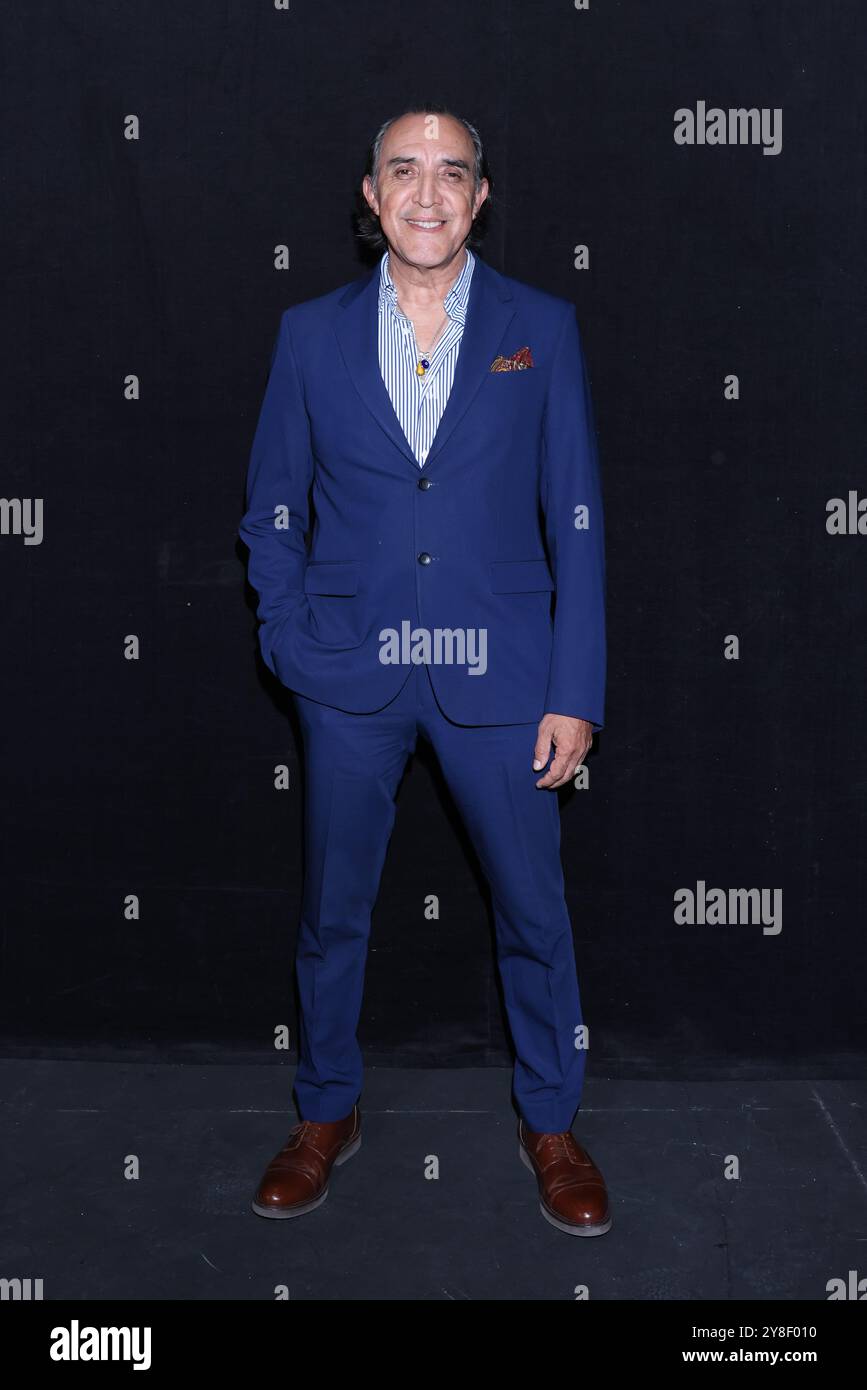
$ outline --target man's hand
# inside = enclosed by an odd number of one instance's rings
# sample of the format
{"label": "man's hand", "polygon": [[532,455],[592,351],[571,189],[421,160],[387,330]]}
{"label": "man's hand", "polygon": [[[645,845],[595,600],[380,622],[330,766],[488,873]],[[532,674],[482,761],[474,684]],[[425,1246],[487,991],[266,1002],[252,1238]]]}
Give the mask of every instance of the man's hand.
{"label": "man's hand", "polygon": [[553,742],[556,752],[549,769],[535,785],[539,788],[559,788],[572,779],[578,766],[582,763],[592,743],[593,724],[581,718],[549,713],[544,715],[539,725],[534,754],[533,769],[538,770],[546,764]]}

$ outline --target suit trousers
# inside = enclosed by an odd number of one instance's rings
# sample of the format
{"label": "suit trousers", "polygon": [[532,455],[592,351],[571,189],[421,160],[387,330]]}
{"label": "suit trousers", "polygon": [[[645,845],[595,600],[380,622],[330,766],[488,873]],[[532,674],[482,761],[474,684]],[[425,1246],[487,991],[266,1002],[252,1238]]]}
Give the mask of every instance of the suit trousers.
{"label": "suit trousers", "polygon": [[557,792],[534,786],[542,772],[532,770],[537,723],[462,726],[449,720],[437,703],[427,665],[417,664],[392,702],[374,713],[347,713],[295,693],[305,752],[305,873],[296,958],[300,1002],[299,1059],[295,1081],[296,1104],[302,1120],[335,1121],[347,1115],[362,1092],[362,1056],[357,1039],[371,920],[394,818],[396,789],[419,733],[431,743],[490,887],[495,921],[497,957],[514,1049],[513,1098],[519,1113],[533,1131],[559,1132],[569,1129],[581,1099],[586,1057],[572,931],[564,894]]}

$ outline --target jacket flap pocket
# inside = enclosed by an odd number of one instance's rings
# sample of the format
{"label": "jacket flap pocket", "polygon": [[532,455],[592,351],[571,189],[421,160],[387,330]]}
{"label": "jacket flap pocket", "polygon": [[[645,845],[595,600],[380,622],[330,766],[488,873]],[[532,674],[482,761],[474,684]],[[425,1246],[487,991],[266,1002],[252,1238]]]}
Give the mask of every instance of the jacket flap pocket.
{"label": "jacket flap pocket", "polygon": [[314,561],[308,563],[304,576],[304,593],[332,595],[356,595],[358,585],[358,562],[326,562]]}
{"label": "jacket flap pocket", "polygon": [[554,582],[545,559],[524,561],[499,561],[490,563],[490,586],[492,591],[497,593],[510,592],[529,592],[555,589]]}

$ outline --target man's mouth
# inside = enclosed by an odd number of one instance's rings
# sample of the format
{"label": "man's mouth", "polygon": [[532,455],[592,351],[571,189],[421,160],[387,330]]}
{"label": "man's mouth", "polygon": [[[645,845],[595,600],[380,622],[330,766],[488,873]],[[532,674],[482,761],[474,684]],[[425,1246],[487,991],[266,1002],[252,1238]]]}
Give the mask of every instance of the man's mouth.
{"label": "man's mouth", "polygon": [[442,219],[436,220],[406,219],[410,225],[423,230],[435,230],[446,224]]}

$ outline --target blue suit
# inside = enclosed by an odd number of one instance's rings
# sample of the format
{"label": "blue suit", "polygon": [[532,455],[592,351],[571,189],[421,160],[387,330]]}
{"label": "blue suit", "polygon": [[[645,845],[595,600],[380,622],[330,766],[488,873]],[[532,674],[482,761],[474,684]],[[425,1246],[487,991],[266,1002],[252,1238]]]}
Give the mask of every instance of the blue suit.
{"label": "blue suit", "polygon": [[[454,663],[430,667],[436,696],[451,719],[468,725],[538,720],[548,711],[585,718],[599,730],[604,719],[605,645],[602,507],[590,397],[573,304],[501,275],[477,258],[454,384],[425,466],[418,468],[380,376],[376,348],[378,278],[375,272],[323,297],[293,307],[283,313],[250,460],[247,510],[239,532],[250,549],[249,581],[259,593],[260,643],[265,662],[287,688],[353,713],[375,711],[395,696],[408,671],[379,661],[380,632],[410,620],[414,627],[487,630],[487,671],[476,678]],[[494,358],[529,345],[535,366],[523,371],[490,372]],[[305,549],[311,484],[314,516],[310,554]],[[550,617],[552,590],[557,594],[554,621]]]}
{"label": "blue suit", "polygon": [[[424,467],[419,468],[388,397],[377,358],[378,273],[283,312],[251,452],[241,536],[250,550],[249,579],[259,595],[260,647],[267,666],[295,695],[307,761],[305,879],[297,958],[302,1014],[296,1093],[302,1118],[333,1121],[346,1115],[361,1091],[361,1057],[356,1040],[371,912],[394,818],[394,793],[418,732],[431,741],[492,888],[499,964],[516,1054],[515,1102],[531,1130],[566,1130],[581,1098],[585,1057],[571,928],[564,899],[557,794],[536,788],[532,760],[538,722],[546,712],[577,716],[603,728],[605,680],[604,548],[601,492],[592,405],[573,304],[500,274],[477,257],[454,383]],[[383,634],[408,630],[486,633],[485,670],[447,659],[438,664],[390,664],[383,659]],[[534,366],[518,371],[490,371],[493,360],[529,346]]]}

